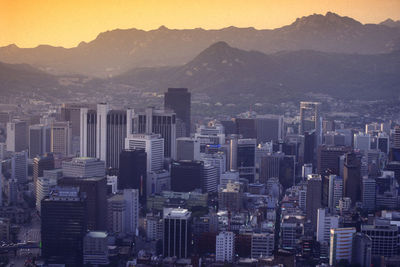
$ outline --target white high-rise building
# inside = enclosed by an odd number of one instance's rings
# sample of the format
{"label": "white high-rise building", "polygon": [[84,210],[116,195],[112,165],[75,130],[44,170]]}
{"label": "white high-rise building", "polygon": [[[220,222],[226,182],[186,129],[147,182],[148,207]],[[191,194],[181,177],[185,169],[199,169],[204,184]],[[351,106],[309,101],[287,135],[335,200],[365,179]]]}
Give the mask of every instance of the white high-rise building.
{"label": "white high-rise building", "polygon": [[36,187],[36,208],[40,215],[41,211],[41,202],[45,197],[49,195],[51,187],[56,186],[57,184],[57,179],[54,179],[54,177],[49,177],[43,176],[45,177],[38,177]]}
{"label": "white high-rise building", "polygon": [[235,234],[232,232],[221,232],[217,235],[216,240],[216,261],[219,262],[232,262],[234,258],[235,238]]}
{"label": "white high-rise building", "polygon": [[352,248],[353,236],[356,232],[356,229],[352,227],[353,228],[338,228],[330,230],[330,242],[329,265],[334,266],[341,260],[346,260],[351,263],[352,253]]}
{"label": "white high-rise building", "polygon": [[203,191],[208,193],[217,192],[218,178],[218,171],[216,167],[212,165],[208,164],[204,164],[203,167]]}
{"label": "white high-rise building", "polygon": [[272,256],[274,249],[274,234],[272,233],[253,233],[252,235],[251,248],[251,257],[256,259],[261,257],[265,257]]}
{"label": "white high-rise building", "polygon": [[335,215],[330,215],[325,208],[320,208],[319,210],[318,208],[317,227],[317,241],[321,243],[328,242],[329,244],[330,236],[330,229],[339,227],[339,216]]}
{"label": "white high-rise building", "polygon": [[144,149],[147,154],[147,172],[155,172],[163,169],[164,153],[164,139],[159,136],[161,135],[155,134],[132,134],[125,139],[125,149]]}
{"label": "white high-rise building", "polygon": [[18,184],[22,184],[27,182],[28,174],[28,154],[25,150],[21,152],[15,152],[13,155],[11,160],[12,178],[17,180]]}
{"label": "white high-rise building", "polygon": [[370,134],[368,134],[360,132],[361,133],[355,134],[354,135],[354,148],[357,149],[364,151],[370,150],[371,142],[371,138]]}
{"label": "white high-rise building", "polygon": [[118,234],[125,234],[126,228],[125,223],[126,225],[126,211],[127,207],[126,206],[126,202],[123,195],[121,194],[117,194],[107,199],[108,205],[108,232]]}
{"label": "white high-rise building", "polygon": [[125,232],[128,233],[138,234],[139,220],[139,193],[137,189],[124,189],[123,192],[123,196],[126,203],[125,228]]}
{"label": "white high-rise building", "polygon": [[63,161],[62,164],[63,173],[64,177],[86,178],[95,177],[105,177],[105,162],[95,158],[79,157],[81,158],[74,158],[70,161]]}
{"label": "white high-rise building", "polygon": [[200,143],[197,139],[186,137],[181,137],[176,139],[176,144],[177,148],[176,149],[176,153],[177,155],[176,160],[200,160]]}
{"label": "white high-rise building", "polygon": [[329,206],[331,212],[336,212],[338,209],[339,204],[339,200],[343,197],[343,180],[341,177],[334,175],[330,175],[329,177],[328,202],[328,208]]}

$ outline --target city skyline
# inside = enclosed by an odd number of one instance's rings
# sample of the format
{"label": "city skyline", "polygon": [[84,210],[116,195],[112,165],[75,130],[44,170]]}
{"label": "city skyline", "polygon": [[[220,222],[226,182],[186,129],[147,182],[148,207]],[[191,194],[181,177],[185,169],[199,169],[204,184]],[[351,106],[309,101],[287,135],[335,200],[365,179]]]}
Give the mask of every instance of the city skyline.
{"label": "city skyline", "polygon": [[[216,2],[208,0],[203,2],[173,0],[160,2],[154,1],[119,1],[112,4],[106,1],[67,1],[15,1],[3,0],[3,7],[0,12],[0,16],[4,18],[0,23],[0,30],[3,34],[0,38],[0,46],[6,46],[12,44],[26,48],[41,45],[63,46],[68,48],[77,46],[81,42],[89,42],[102,32],[118,29],[125,29],[134,28],[144,30],[156,29],[163,25],[172,29],[190,29],[194,28],[217,29],[233,26],[238,27],[253,27],[257,29],[272,29],[291,24],[298,18],[314,14],[324,14],[328,12],[333,12],[343,16],[349,16],[365,24],[370,23],[379,23],[389,18],[395,20],[399,19],[400,2],[394,0],[382,1],[371,0],[367,1],[318,1],[314,0],[300,1],[253,1],[249,3],[242,1],[220,1]],[[242,13],[245,8],[246,14]]]}

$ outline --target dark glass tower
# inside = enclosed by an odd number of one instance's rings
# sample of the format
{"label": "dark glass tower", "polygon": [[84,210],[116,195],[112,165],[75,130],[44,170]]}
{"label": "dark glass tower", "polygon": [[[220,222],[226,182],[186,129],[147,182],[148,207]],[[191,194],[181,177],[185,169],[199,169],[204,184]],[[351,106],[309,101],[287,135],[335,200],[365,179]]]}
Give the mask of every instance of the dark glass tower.
{"label": "dark glass tower", "polygon": [[172,191],[181,192],[189,192],[194,190],[203,188],[203,167],[204,163],[200,161],[195,161],[183,160],[181,161],[176,161],[171,164],[171,187]]}
{"label": "dark glass tower", "polygon": [[352,201],[353,206],[357,201],[361,201],[361,163],[360,159],[361,155],[353,152],[345,154],[344,171],[344,197],[350,197]]}
{"label": "dark glass tower", "polygon": [[41,229],[42,251],[42,256],[46,259],[48,263],[55,263],[64,264],[69,267],[72,266],[82,266],[83,256],[83,238],[86,232],[86,201],[84,195],[80,193],[78,188],[74,187],[56,187],[50,192],[49,196],[42,200],[41,205],[42,218]]}
{"label": "dark glass tower", "polygon": [[123,150],[120,154],[119,170],[118,185],[118,189],[122,190],[125,189],[139,189],[139,200],[141,204],[145,204],[146,200],[146,166],[147,156],[146,152],[142,149],[135,149],[131,150]]}
{"label": "dark glass tower", "polygon": [[168,88],[168,92],[165,93],[164,104],[164,108],[173,110],[176,114],[176,116],[180,123],[182,123],[181,127],[177,127],[183,130],[180,134],[177,134],[177,137],[190,136],[191,126],[191,94],[189,93],[187,88]]}

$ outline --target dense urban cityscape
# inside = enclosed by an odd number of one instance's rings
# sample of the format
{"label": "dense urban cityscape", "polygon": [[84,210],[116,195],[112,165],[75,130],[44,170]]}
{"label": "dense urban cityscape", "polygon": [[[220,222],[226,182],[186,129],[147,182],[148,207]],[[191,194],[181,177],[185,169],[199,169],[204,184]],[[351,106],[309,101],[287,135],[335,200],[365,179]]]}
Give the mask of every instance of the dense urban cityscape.
{"label": "dense urban cityscape", "polygon": [[296,112],[284,114],[259,114],[249,111],[224,120],[207,118],[191,121],[192,96],[188,88],[167,88],[162,107],[123,108],[105,103],[92,104],[82,103],[47,104],[47,112],[43,113],[43,106],[33,115],[34,105],[30,105],[30,113],[10,104],[3,104],[0,116],[2,133],[0,146],[2,191],[0,212],[1,262],[30,266],[222,266],[228,264],[238,266],[372,266],[398,266],[400,262],[399,252],[400,202],[399,190],[400,168],[400,121],[379,119],[356,127],[350,116],[343,120],[327,119],[323,102],[299,102]]}

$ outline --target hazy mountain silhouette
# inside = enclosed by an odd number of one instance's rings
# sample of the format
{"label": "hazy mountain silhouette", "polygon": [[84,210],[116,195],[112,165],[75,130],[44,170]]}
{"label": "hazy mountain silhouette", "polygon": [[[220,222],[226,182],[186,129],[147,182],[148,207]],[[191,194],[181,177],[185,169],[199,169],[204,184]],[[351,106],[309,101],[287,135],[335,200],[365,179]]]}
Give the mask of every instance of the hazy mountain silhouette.
{"label": "hazy mountain silhouette", "polygon": [[328,12],[326,15],[312,15],[298,19],[290,25],[272,30],[257,30],[253,28],[242,28],[230,27],[218,30],[205,30],[200,28],[184,30],[174,30],[164,27],[154,30],[146,31],[135,29],[107,31],[98,35],[96,39],[88,43],[82,42],[77,47],[68,49],[43,45],[33,48],[19,48],[13,45],[0,48],[0,61],[11,63],[26,63],[55,74],[75,73],[105,77],[122,73],[134,67],[149,67],[176,66],[187,63],[198,54],[212,44],[219,41],[224,41],[235,47],[246,50],[256,50],[267,54],[282,51],[313,50],[324,52],[369,54],[384,53],[400,49],[400,28],[374,24],[363,24],[353,19]]}
{"label": "hazy mountain silhouette", "polygon": [[386,20],[380,23],[380,25],[383,25],[391,27],[395,27],[400,28],[400,20],[395,21],[389,18],[389,19]]}
{"label": "hazy mountain silhouette", "polygon": [[190,88],[194,92],[204,92],[217,97],[236,97],[242,93],[249,93],[261,96],[270,96],[271,100],[281,98],[289,98],[310,92],[327,94],[338,97],[370,99],[397,97],[400,86],[400,52],[396,51],[388,54],[364,55],[355,55],[319,52],[308,50],[284,52],[280,52],[269,55],[254,51],[247,51],[234,48],[223,42],[219,42],[210,46],[191,61],[181,67],[149,68],[134,69],[113,79],[114,82],[126,84],[152,90],[158,89],[161,91],[170,86],[184,86]]}

